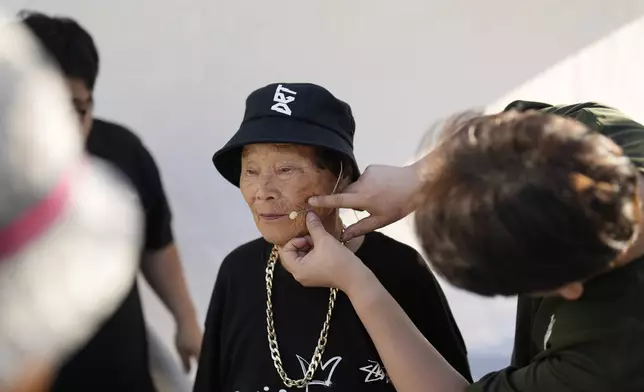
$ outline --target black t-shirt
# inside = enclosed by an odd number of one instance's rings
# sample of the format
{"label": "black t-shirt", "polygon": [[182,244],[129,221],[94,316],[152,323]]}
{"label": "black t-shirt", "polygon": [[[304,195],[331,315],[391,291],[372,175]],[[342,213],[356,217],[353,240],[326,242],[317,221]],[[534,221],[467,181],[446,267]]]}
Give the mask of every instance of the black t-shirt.
{"label": "black t-shirt", "polygon": [[[265,269],[272,246],[264,240],[259,239],[241,246],[227,256],[220,267],[207,315],[204,339],[194,390],[198,392],[224,392],[287,391],[274,367],[268,344],[266,326],[266,312]],[[471,378],[465,345],[440,286],[426,264],[415,250],[380,233],[369,233],[356,254],[375,274],[436,349],[467,379]],[[305,391],[394,391],[376,349],[346,295],[339,291],[331,320],[328,342],[320,367]],[[275,326],[281,356],[287,375],[294,379],[302,378],[315,348],[327,312],[329,289],[303,287],[277,262],[274,275],[272,300]]]}
{"label": "black t-shirt", "polygon": [[542,391],[565,392],[581,391],[588,392],[644,392],[644,318],[644,257],[585,283],[583,296],[579,300],[569,301],[559,297],[550,297],[532,301],[527,297],[520,297],[520,322],[517,328],[517,338],[512,366],[488,375],[469,388],[470,392],[533,392]]}
{"label": "black t-shirt", "polygon": [[[138,287],[135,282],[121,305],[87,344],[62,366],[51,391],[58,392],[118,391],[147,392],[155,390],[150,376],[145,322],[144,321]],[[170,211],[160,178],[159,172],[153,158],[137,136],[122,126],[95,119],[92,131],[87,142],[87,149],[90,154],[111,163],[123,172],[136,189],[145,212],[145,251],[160,250],[173,242]]]}

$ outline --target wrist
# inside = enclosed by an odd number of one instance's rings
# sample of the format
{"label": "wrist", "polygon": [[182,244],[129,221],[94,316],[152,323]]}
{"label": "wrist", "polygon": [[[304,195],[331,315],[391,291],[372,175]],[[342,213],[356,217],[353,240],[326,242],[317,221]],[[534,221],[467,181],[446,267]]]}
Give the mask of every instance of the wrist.
{"label": "wrist", "polygon": [[361,263],[361,268],[356,268],[356,272],[353,273],[349,283],[343,291],[355,307],[367,304],[375,299],[377,300],[379,290],[383,287],[373,272],[367,267]]}
{"label": "wrist", "polygon": [[198,324],[196,312],[191,306],[182,310],[173,316],[175,320],[178,329],[189,327],[195,324]]}
{"label": "wrist", "polygon": [[434,149],[417,161],[405,168],[409,171],[410,182],[412,183],[410,192],[409,209],[408,213],[415,211],[423,200],[419,195],[422,191],[423,186],[428,182],[432,181],[442,166],[444,159],[439,153],[439,150]]}
{"label": "wrist", "polygon": [[410,165],[405,166],[406,169],[414,176],[420,180],[423,166],[424,166],[424,162],[427,157],[428,156],[425,156]]}
{"label": "wrist", "polygon": [[419,200],[418,195],[422,187],[424,178],[426,178],[429,164],[427,164],[428,156],[426,156],[412,164],[405,167],[409,183],[407,203],[406,204],[404,213],[407,215],[415,211],[418,207]]}

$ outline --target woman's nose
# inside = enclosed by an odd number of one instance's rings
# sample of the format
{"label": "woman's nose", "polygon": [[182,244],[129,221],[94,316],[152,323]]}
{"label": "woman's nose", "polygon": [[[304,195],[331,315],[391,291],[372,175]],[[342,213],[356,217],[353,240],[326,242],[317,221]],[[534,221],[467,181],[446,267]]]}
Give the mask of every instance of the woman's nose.
{"label": "woman's nose", "polygon": [[266,200],[275,199],[279,193],[278,189],[275,185],[274,176],[270,175],[262,175],[260,179],[259,185],[257,191],[257,198],[262,200]]}

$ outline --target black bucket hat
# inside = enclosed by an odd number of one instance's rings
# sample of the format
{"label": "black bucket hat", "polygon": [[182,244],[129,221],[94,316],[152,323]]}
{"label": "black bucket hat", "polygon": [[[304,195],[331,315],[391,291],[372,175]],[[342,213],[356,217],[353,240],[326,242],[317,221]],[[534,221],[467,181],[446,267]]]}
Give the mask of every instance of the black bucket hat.
{"label": "black bucket hat", "polygon": [[328,90],[315,84],[303,83],[299,84],[283,83],[274,83],[259,89],[250,94],[246,101],[246,108],[243,121],[239,129],[226,145],[214,154],[212,160],[217,170],[233,185],[238,186],[241,172],[241,151],[245,145],[260,143],[277,143],[305,145],[319,147],[344,155],[352,162],[354,182],[358,178],[360,173],[353,151],[353,141],[355,130],[355,123],[350,106],[332,95]]}

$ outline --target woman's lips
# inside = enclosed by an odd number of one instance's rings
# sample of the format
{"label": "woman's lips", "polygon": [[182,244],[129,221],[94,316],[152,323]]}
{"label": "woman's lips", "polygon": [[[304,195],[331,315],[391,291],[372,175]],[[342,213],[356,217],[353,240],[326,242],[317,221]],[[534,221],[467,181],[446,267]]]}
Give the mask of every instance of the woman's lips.
{"label": "woman's lips", "polygon": [[273,221],[281,219],[287,217],[287,215],[285,214],[260,214],[260,217],[265,220],[269,221]]}

